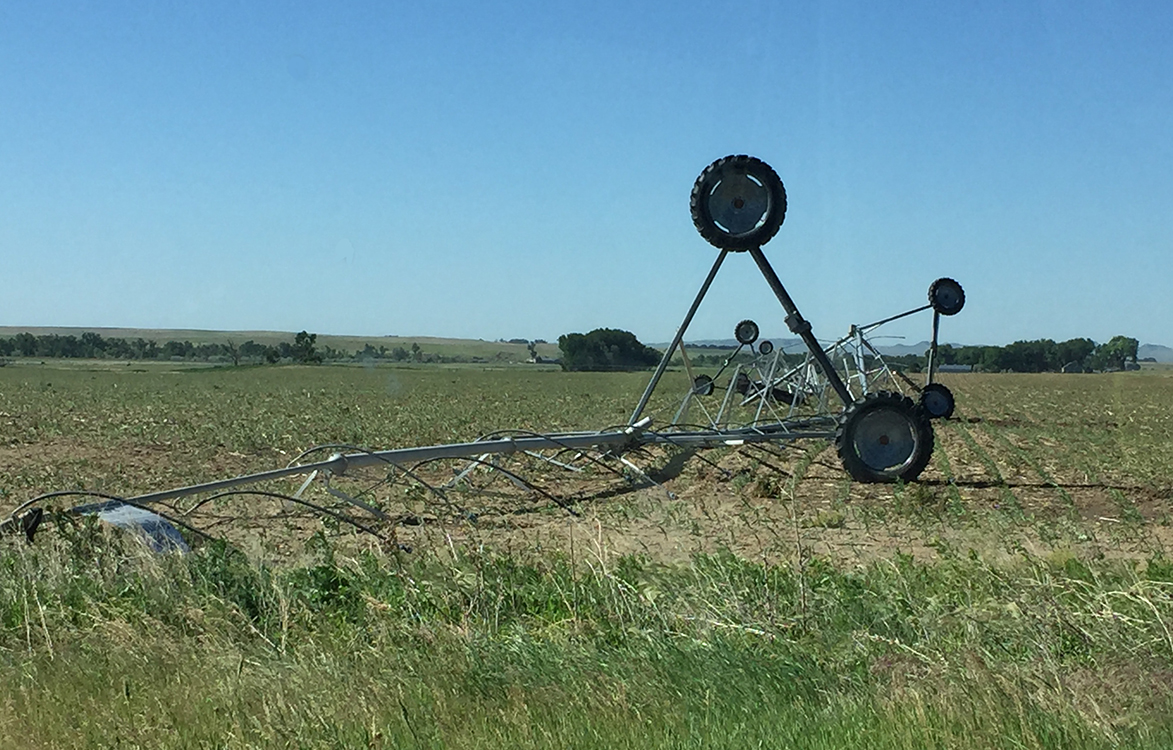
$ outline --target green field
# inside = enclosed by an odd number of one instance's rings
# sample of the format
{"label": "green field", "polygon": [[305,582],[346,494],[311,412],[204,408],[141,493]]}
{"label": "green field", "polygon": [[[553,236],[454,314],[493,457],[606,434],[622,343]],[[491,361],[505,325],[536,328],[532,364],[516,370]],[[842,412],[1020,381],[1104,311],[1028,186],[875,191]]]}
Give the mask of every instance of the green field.
{"label": "green field", "polygon": [[[17,536],[0,540],[0,746],[349,747],[1167,747],[1173,744],[1173,563],[1169,559],[1173,458],[1173,372],[1156,370],[1108,375],[953,375],[945,378],[959,402],[955,419],[935,425],[938,449],[920,481],[892,486],[851,483],[824,442],[765,452],[743,446],[690,456],[648,450],[630,458],[652,485],[626,470],[574,473],[524,466],[544,495],[497,479],[454,504],[400,485],[382,485],[368,494],[396,520],[386,532],[410,551],[317,517],[293,519],[278,502],[225,505],[248,521],[216,528],[235,546],[204,542],[188,557],[151,555],[137,543],[87,523],[49,523],[32,546]],[[0,511],[48,490],[81,489],[128,495],[283,465],[314,444],[336,443],[383,448],[469,440],[501,428],[545,431],[601,428],[624,423],[646,380],[647,373],[589,374],[520,368],[278,367],[195,369],[78,366],[15,365],[0,368]],[[676,405],[667,391],[650,409],[661,424]]]}

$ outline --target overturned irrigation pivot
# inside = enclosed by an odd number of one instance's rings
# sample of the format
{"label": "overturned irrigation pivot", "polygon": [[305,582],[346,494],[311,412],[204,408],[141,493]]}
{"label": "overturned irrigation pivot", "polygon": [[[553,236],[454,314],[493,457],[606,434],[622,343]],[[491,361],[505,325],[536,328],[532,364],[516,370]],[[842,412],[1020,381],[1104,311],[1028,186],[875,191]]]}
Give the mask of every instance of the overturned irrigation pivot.
{"label": "overturned irrigation pivot", "polygon": [[[515,484],[557,499],[503,466],[500,458],[516,454],[538,458],[550,465],[580,471],[573,464],[584,457],[591,462],[617,461],[640,474],[624,456],[652,444],[694,449],[747,444],[782,444],[801,439],[833,440],[844,469],[858,482],[914,480],[927,465],[934,446],[930,418],[947,418],[953,412],[953,395],[934,379],[940,318],[958,313],[966,300],[960,284],[946,277],[931,283],[927,304],[867,325],[852,326],[847,335],[825,347],[817,338],[761,249],[780,230],[788,206],[783,182],[769,165],[753,157],[735,154],[712,162],[698,177],[691,192],[690,211],[698,232],[720,251],[625,426],[597,432],[496,434],[476,441],[423,447],[334,453],[324,460],[294,463],[284,468],[125,498],[86,492],[49,493],[22,504],[0,528],[32,539],[48,501],[78,494],[88,501],[65,512],[96,516],[111,525],[139,529],[156,548],[186,548],[172,523],[203,533],[178,518],[219,498],[243,494],[283,498],[378,535],[378,525],[397,521],[379,506],[331,487],[329,480],[371,466],[405,473],[438,497],[447,497],[417,474],[418,467],[445,460],[465,460],[458,481],[478,469],[505,474]],[[735,339],[752,357],[730,357],[716,375],[695,373],[684,344],[686,331],[720,269],[732,253],[750,256],[783,309],[787,328],[802,341],[805,353],[787,355],[768,341],[759,341],[755,322],[743,319],[735,328]],[[867,336],[883,324],[931,309],[933,314],[927,373],[923,386],[888,365]],[[645,410],[678,351],[691,383],[673,420],[654,430]],[[315,478],[323,478],[326,492],[349,510],[363,513],[363,522],[304,499],[301,495]],[[295,476],[308,476],[297,493],[288,494],[238,489]],[[175,501],[192,497],[204,498],[185,511],[176,510]]]}

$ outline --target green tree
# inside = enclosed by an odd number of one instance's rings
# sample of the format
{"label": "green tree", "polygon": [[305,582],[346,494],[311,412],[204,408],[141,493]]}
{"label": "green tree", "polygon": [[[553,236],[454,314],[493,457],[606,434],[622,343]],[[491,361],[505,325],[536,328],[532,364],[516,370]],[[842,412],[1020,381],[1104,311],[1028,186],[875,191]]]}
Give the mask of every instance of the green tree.
{"label": "green tree", "polygon": [[316,351],[316,344],[317,334],[311,334],[304,330],[296,334],[292,350],[292,356],[295,361],[310,364],[317,364],[322,362],[322,355]]}
{"label": "green tree", "polygon": [[106,342],[99,334],[92,332],[83,332],[80,340],[83,356],[91,358],[95,358],[103,356],[106,351]]}
{"label": "green tree", "polygon": [[1016,341],[1004,348],[1000,358],[1002,368],[1018,372],[1036,373],[1056,370],[1061,367],[1061,363],[1057,363],[1057,348],[1055,342],[1049,339],[1027,341]]}
{"label": "green tree", "polygon": [[264,360],[266,356],[267,347],[250,339],[240,345],[240,355],[243,360]]}
{"label": "green tree", "polygon": [[1060,367],[1070,363],[1084,365],[1096,348],[1095,342],[1087,338],[1077,338],[1058,343],[1058,358],[1061,362]]}
{"label": "green tree", "polygon": [[596,329],[586,334],[572,333],[560,336],[558,342],[562,355],[562,369],[569,371],[630,370],[653,366],[660,360],[660,352],[643,344],[630,332],[617,329]]}
{"label": "green tree", "polygon": [[37,338],[33,335],[27,332],[23,332],[16,335],[15,340],[15,349],[20,355],[28,357],[35,356],[37,349]]}
{"label": "green tree", "polygon": [[148,341],[140,337],[131,344],[131,348],[135,359],[156,359],[159,355],[159,348],[157,344],[154,340]]}
{"label": "green tree", "polygon": [[178,358],[188,358],[194,354],[194,347],[190,341],[185,341],[169,340],[163,344],[158,355],[166,359]]}
{"label": "green tree", "polygon": [[356,351],[355,356],[356,359],[362,359],[366,360],[378,358],[378,352],[372,344],[366,343],[362,350]]}
{"label": "green tree", "polygon": [[1127,360],[1136,361],[1139,344],[1138,339],[1117,335],[1107,342],[1098,346],[1092,356],[1092,366],[1097,369],[1122,369]]}

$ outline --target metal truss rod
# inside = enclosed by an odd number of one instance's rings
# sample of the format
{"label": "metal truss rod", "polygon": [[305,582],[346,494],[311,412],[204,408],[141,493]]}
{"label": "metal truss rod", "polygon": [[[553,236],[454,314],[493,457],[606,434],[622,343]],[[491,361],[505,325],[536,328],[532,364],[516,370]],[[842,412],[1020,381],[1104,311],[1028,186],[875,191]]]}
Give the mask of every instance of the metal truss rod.
{"label": "metal truss rod", "polygon": [[863,326],[859,326],[860,331],[865,332],[890,322],[918,313],[931,308],[931,304],[925,305]]}
{"label": "metal truss rod", "polygon": [[671,343],[666,349],[662,358],[629,421],[628,425],[635,425],[640,418],[644,409],[669,363],[676,349],[680,344],[690,323],[727,255],[728,250],[721,250],[708,275],[701,287]]}
{"label": "metal truss rod", "polygon": [[606,448],[618,450],[641,442],[641,434],[652,422],[647,419],[619,431],[557,434],[546,436],[516,437],[443,445],[335,455],[324,461],[299,465],[207,483],[147,494],[127,499],[134,503],[143,504],[159,502],[209,492],[217,492],[239,486],[326,470],[335,475],[343,475],[348,469],[380,465],[403,466],[431,460],[455,458],[470,458],[487,454],[505,454],[538,450],[559,449]]}

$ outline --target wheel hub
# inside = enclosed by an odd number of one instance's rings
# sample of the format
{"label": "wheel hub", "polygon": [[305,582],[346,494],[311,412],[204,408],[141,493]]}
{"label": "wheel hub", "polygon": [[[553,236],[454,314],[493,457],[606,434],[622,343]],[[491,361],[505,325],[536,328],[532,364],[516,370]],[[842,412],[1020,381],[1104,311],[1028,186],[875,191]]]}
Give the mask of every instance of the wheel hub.
{"label": "wheel hub", "polygon": [[864,415],[858,422],[854,443],[858,455],[864,464],[875,472],[890,472],[897,471],[910,461],[917,451],[917,438],[915,429],[905,414],[895,409],[879,408]]}
{"label": "wheel hub", "polygon": [[728,234],[739,235],[752,231],[761,225],[770,211],[771,203],[769,190],[759,181],[747,174],[732,174],[724,177],[714,188],[708,199],[708,209],[715,223]]}

